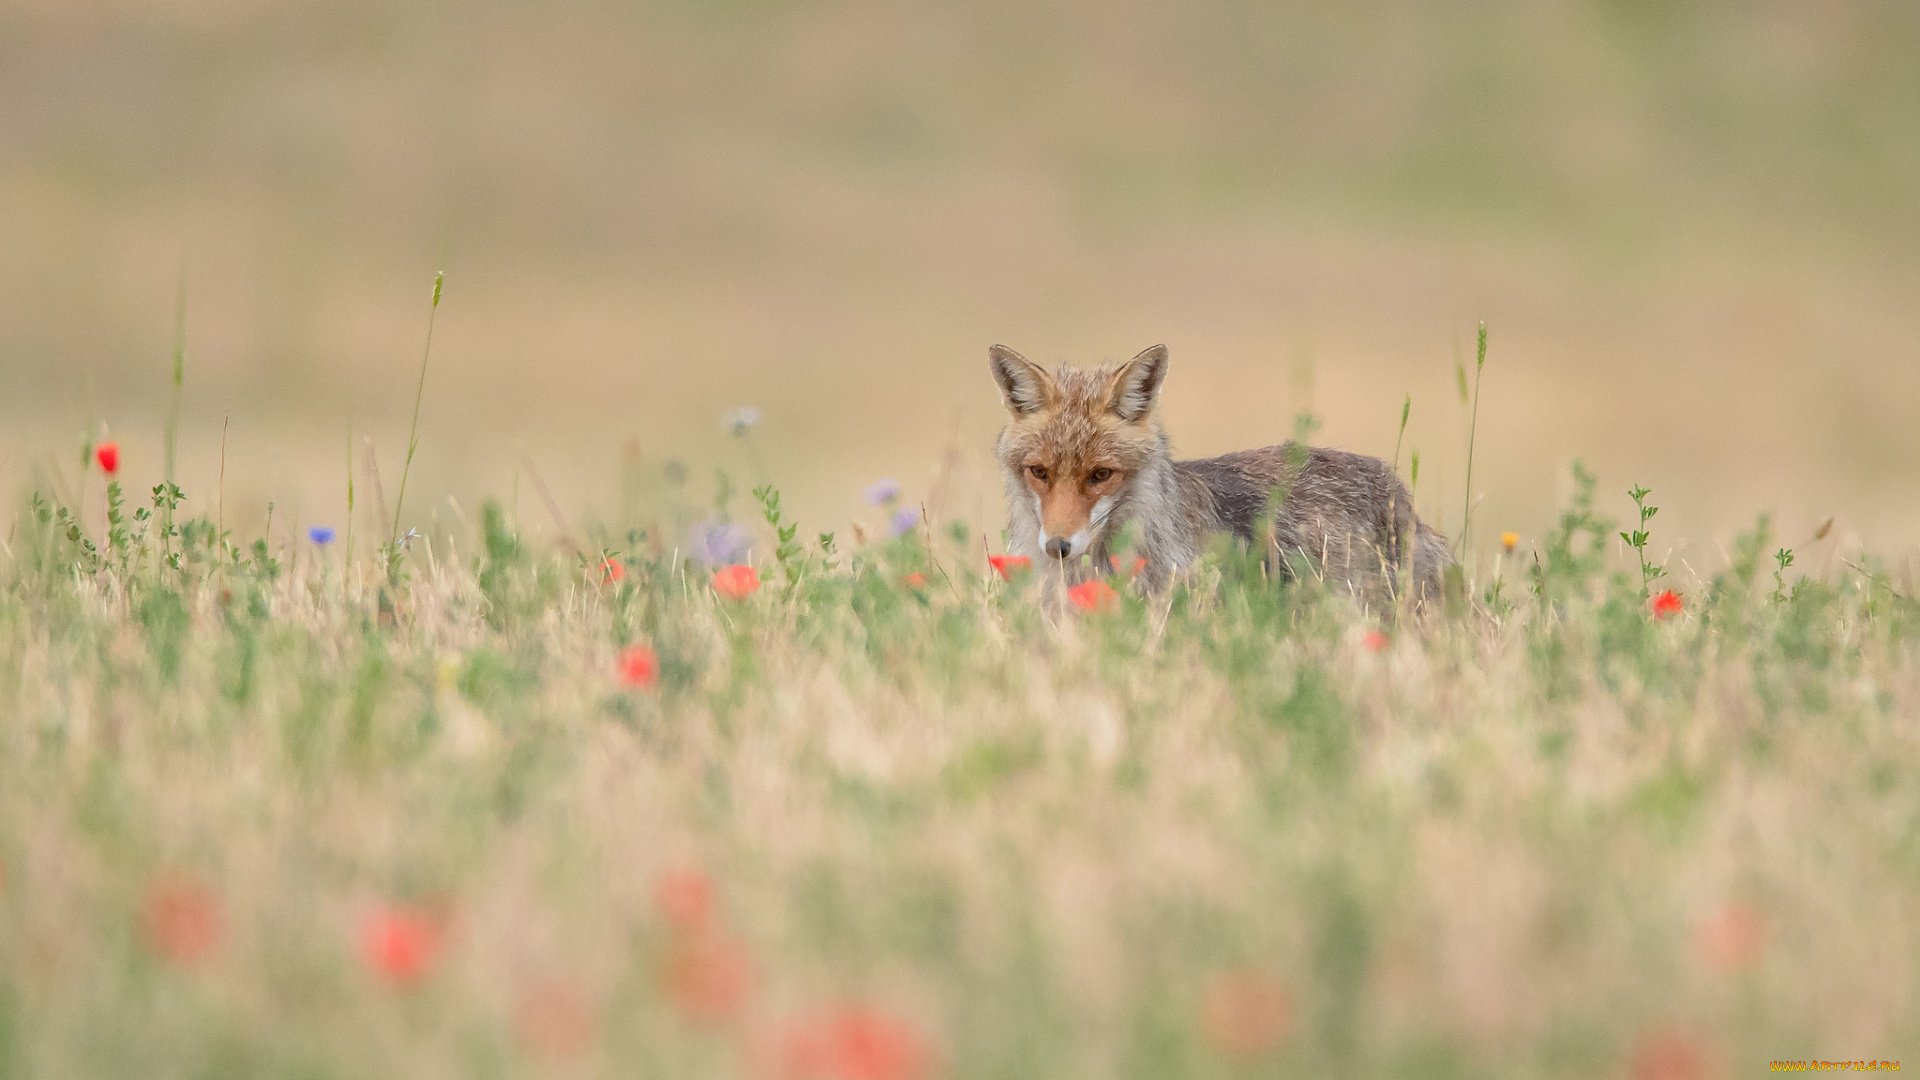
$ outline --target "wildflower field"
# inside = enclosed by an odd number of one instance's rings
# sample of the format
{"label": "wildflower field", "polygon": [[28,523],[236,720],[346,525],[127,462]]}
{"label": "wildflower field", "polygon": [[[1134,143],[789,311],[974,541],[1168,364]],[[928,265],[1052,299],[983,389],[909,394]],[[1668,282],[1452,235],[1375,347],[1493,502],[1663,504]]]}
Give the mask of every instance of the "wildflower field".
{"label": "wildflower field", "polygon": [[[1042,570],[998,554],[997,538],[914,514],[864,541],[801,530],[769,487],[691,544],[665,504],[565,540],[537,536],[490,503],[466,533],[401,540],[312,531],[234,537],[166,486],[65,505],[48,491],[20,501],[0,567],[0,1077],[280,1078],[597,1076],[885,1080],[1054,1077],[1624,1077],[1665,1080],[1754,1075],[1779,1060],[1898,1061],[1920,1045],[1920,903],[1920,604],[1868,557],[1807,574],[1760,522],[1719,567],[1656,566],[1649,513],[1622,537],[1593,478],[1580,471],[1557,530],[1491,545],[1444,610],[1368,611],[1308,575],[1281,585],[1248,553],[1220,546],[1166,597],[1142,596],[1124,574],[1051,602]],[[119,448],[93,455],[92,476],[123,470]],[[900,518],[897,486],[873,496]]]}
{"label": "wildflower field", "polygon": [[[1920,0],[1018,0],[0,0],[0,1080],[1723,1080],[1831,1064],[1920,1065]],[[1183,459],[1294,441],[1385,458],[1461,565],[1446,594],[1418,612],[1220,542],[1162,595],[1128,544],[1068,581],[1008,550],[993,341],[1052,366],[1170,350],[1154,415]]]}

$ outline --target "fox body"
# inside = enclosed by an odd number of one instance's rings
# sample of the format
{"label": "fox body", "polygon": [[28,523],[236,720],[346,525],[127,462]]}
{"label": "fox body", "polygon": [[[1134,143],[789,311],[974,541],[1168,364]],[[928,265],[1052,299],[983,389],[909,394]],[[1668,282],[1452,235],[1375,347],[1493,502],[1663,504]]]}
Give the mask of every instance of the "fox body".
{"label": "fox body", "polygon": [[1373,457],[1288,443],[1198,460],[1174,461],[1156,407],[1169,362],[1166,346],[1156,346],[1117,366],[1047,370],[1001,345],[989,350],[991,368],[1011,417],[995,448],[1006,475],[1009,504],[1009,550],[1044,566],[1059,565],[1069,578],[1084,576],[1082,556],[1104,573],[1115,537],[1130,524],[1148,588],[1162,588],[1220,532],[1263,543],[1283,573],[1293,553],[1304,554],[1323,576],[1367,597],[1409,589],[1417,600],[1439,596],[1442,572],[1452,561],[1445,539],[1417,518],[1408,492],[1385,462]]}

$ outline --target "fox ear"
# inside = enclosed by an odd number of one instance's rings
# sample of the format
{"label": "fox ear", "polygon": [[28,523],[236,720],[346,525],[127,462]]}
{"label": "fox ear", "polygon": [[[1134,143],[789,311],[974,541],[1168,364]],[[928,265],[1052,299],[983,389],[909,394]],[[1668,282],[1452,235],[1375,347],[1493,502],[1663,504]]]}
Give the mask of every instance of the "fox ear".
{"label": "fox ear", "polygon": [[1006,407],[1017,416],[1026,415],[1040,410],[1052,403],[1056,396],[1056,389],[1052,377],[1042,368],[1005,346],[995,345],[989,348],[990,365],[995,379],[1001,390]]}
{"label": "fox ear", "polygon": [[1115,374],[1109,388],[1109,410],[1126,422],[1143,423],[1153,412],[1168,367],[1168,351],[1165,345],[1156,345],[1143,351],[1125,365]]}

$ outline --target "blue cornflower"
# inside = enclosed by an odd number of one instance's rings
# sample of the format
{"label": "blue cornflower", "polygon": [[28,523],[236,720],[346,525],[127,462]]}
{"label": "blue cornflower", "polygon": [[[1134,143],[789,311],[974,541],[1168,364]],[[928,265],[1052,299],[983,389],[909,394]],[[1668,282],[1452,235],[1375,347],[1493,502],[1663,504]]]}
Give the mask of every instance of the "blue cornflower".
{"label": "blue cornflower", "polygon": [[892,516],[890,524],[891,535],[897,537],[912,531],[920,523],[920,515],[917,509],[903,508],[896,511]]}
{"label": "blue cornflower", "polygon": [[722,428],[733,436],[744,438],[752,428],[760,423],[763,418],[762,410],[753,406],[741,406],[724,412],[722,418]]}
{"label": "blue cornflower", "polygon": [[867,487],[864,491],[865,501],[872,506],[880,506],[892,503],[900,497],[901,487],[897,480],[890,478],[884,478]]}
{"label": "blue cornflower", "polygon": [[308,533],[309,539],[316,545],[325,546],[333,542],[336,536],[335,528],[317,525],[309,528]]}

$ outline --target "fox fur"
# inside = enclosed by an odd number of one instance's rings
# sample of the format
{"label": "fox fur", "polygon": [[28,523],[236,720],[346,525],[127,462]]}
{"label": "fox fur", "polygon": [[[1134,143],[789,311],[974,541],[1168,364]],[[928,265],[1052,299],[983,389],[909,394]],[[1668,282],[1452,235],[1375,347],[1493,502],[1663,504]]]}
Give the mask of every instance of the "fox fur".
{"label": "fox fur", "polygon": [[1009,506],[1008,549],[1071,581],[1107,571],[1115,537],[1130,524],[1145,586],[1162,589],[1202,551],[1212,536],[1225,532],[1250,543],[1264,543],[1276,571],[1289,573],[1295,554],[1303,555],[1319,575],[1371,600],[1410,591],[1416,602],[1440,596],[1443,571],[1453,562],[1445,538],[1417,518],[1408,491],[1385,462],[1365,455],[1286,443],[1199,460],[1175,461],[1156,409],[1168,367],[1168,349],[1157,344],[1122,365],[1048,370],[997,344],[989,350],[991,369],[1010,417],[995,450],[1005,473]]}

